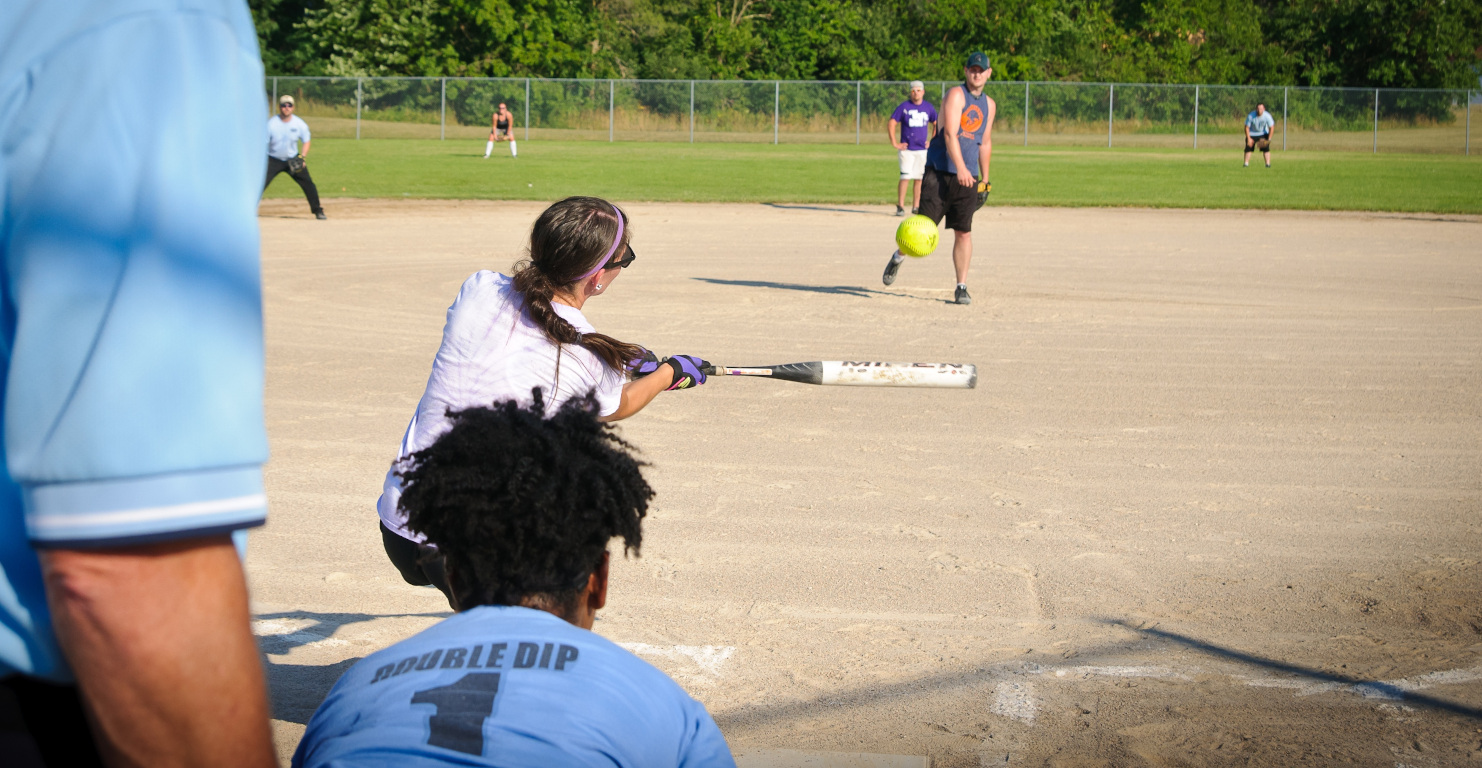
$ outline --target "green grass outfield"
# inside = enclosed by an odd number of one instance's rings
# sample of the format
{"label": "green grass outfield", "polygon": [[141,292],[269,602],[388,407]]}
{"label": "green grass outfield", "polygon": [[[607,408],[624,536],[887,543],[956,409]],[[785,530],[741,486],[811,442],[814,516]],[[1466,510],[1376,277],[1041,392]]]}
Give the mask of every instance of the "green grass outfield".
{"label": "green grass outfield", "polygon": [[[323,197],[553,200],[572,194],[590,194],[628,201],[893,203],[897,170],[895,152],[886,145],[711,144],[573,141],[520,141],[520,158],[511,160],[503,144],[485,161],[482,141],[320,139],[313,143],[309,165]],[[1482,214],[1482,158],[1450,155],[1273,152],[1273,169],[1260,168],[1260,154],[1244,169],[1236,151],[1151,149],[1041,148],[1007,145],[994,154],[992,205],[1309,209]],[[302,194],[290,179],[278,177],[266,197],[291,199]]]}

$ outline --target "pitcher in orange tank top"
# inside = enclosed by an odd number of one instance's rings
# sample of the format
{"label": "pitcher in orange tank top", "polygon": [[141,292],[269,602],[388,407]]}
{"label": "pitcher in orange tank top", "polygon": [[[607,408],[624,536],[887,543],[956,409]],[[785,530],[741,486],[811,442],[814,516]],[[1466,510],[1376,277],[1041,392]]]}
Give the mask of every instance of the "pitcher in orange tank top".
{"label": "pitcher in orange tank top", "polygon": [[[928,148],[919,212],[939,224],[945,219],[947,228],[954,230],[953,256],[956,284],[953,302],[962,305],[971,304],[966,283],[972,256],[972,218],[988,188],[992,128],[996,115],[996,103],[982,92],[992,72],[987,55],[976,51],[968,57],[964,70],[964,82],[948,91],[941,111],[942,129],[932,140]],[[882,277],[884,285],[892,285],[903,259],[899,250],[893,252]]]}

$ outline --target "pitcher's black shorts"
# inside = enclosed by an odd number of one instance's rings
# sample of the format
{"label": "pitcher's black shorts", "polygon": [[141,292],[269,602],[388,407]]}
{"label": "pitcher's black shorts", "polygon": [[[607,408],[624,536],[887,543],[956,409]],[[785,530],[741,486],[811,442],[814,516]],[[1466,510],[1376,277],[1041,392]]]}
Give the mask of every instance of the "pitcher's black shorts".
{"label": "pitcher's black shorts", "polygon": [[928,164],[922,180],[921,198],[918,212],[939,224],[945,219],[947,228],[959,232],[971,232],[974,213],[977,209],[976,186],[961,186],[955,174],[945,173]]}

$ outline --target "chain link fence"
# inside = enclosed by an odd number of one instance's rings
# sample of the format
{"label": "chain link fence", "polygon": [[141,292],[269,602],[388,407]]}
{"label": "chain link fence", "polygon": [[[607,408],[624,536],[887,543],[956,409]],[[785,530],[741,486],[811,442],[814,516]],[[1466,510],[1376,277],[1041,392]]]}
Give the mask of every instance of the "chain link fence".
{"label": "chain link fence", "polygon": [[[907,82],[643,80],[501,78],[339,78],[269,77],[270,113],[280,94],[293,95],[316,137],[361,138],[477,139],[486,138],[492,114],[502,102],[514,116],[516,137],[529,139],[786,143],[857,143],[883,141],[888,117],[906,96]],[[997,144],[1020,143],[1025,146],[1082,146],[1228,149],[1243,145],[1245,116],[1262,102],[1277,121],[1272,149],[1469,154],[1473,111],[1482,116],[1482,92],[1457,90],[1324,88],[994,81],[985,90],[999,106],[993,133]],[[950,82],[927,82],[927,99],[939,107]]]}

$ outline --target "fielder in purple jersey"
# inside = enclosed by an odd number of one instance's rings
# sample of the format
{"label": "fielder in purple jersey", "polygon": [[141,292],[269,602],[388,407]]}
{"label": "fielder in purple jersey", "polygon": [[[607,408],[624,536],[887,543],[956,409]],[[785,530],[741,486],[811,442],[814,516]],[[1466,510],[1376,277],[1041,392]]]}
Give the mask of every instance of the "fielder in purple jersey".
{"label": "fielder in purple jersey", "polygon": [[[896,215],[903,217],[906,191],[909,184],[916,181],[913,193],[912,214],[920,205],[921,187],[919,182],[923,177],[925,168],[928,142],[931,138],[931,132],[937,121],[937,112],[931,104],[924,101],[924,84],[920,81],[914,81],[910,84],[908,100],[898,106],[887,123],[887,135],[891,143],[899,152],[900,174]],[[899,141],[896,135],[899,127]]]}

